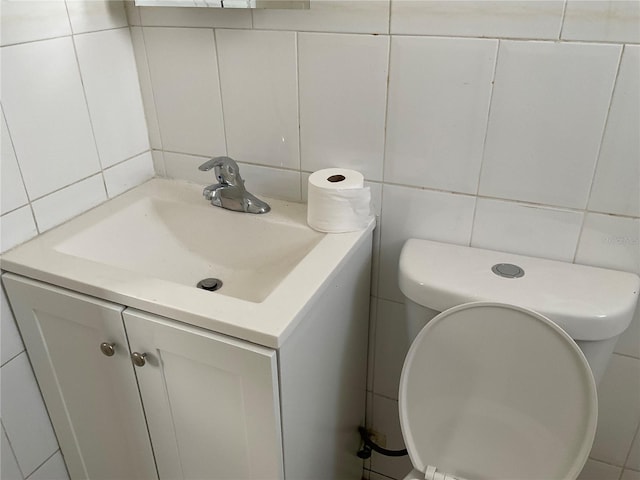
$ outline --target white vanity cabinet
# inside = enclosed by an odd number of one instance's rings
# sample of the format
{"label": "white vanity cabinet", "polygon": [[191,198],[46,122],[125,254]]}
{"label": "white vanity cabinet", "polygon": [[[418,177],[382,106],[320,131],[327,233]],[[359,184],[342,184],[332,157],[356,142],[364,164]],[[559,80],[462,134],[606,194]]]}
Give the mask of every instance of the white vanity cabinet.
{"label": "white vanity cabinet", "polygon": [[282,479],[283,473],[276,351],[185,325],[67,290],[7,273],[3,280],[72,479],[167,479]]}

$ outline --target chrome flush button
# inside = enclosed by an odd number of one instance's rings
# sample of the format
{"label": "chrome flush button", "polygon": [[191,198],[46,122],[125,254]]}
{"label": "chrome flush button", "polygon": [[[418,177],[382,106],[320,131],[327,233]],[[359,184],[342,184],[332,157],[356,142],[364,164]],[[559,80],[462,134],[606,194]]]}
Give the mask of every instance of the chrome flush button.
{"label": "chrome flush button", "polygon": [[518,278],[524,276],[524,270],[520,267],[516,265],[507,263],[501,263],[493,266],[491,270],[497,275],[507,278]]}

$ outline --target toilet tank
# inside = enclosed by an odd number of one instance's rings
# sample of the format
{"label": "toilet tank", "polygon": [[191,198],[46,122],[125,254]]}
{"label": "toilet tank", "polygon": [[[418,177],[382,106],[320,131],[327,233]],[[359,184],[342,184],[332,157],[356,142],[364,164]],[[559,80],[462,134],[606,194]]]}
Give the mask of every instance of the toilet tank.
{"label": "toilet tank", "polygon": [[[432,311],[441,312],[459,304],[476,301],[493,301],[525,307],[542,314],[556,323],[578,343],[590,364],[597,381],[600,378],[618,337],[630,324],[637,304],[640,287],[640,278],[635,274],[544,259],[411,238],[404,244],[399,261],[399,287],[407,299],[409,320],[423,314],[426,322],[432,315]],[[425,308],[424,312],[418,312],[421,307]]]}

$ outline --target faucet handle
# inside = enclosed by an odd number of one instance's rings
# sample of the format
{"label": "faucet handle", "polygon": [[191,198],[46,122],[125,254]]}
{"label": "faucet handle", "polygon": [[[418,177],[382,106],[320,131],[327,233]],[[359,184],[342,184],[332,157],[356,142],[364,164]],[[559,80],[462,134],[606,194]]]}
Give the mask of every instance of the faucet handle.
{"label": "faucet handle", "polygon": [[237,186],[238,187],[244,188],[244,182],[241,177],[239,171],[239,167],[236,162],[232,158],[225,156],[221,156],[212,158],[198,167],[200,171],[208,171],[214,168],[216,177],[221,184]]}
{"label": "faucet handle", "polygon": [[226,165],[230,165],[236,169],[237,172],[238,168],[237,163],[230,157],[224,156],[215,157],[210,159],[198,167],[202,171],[208,171],[215,167],[220,167]]}

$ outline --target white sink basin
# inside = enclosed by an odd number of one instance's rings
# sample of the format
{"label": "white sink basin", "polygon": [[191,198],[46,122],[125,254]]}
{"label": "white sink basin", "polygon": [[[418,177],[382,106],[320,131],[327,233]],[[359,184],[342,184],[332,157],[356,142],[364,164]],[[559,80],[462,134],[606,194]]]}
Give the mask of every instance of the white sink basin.
{"label": "white sink basin", "polygon": [[[228,211],[211,205],[201,195],[202,187],[182,182],[154,179],[3,255],[0,261],[2,269],[172,318],[273,347],[278,347],[309,301],[327,283],[342,260],[361,242],[369,239],[373,224],[361,232],[329,235],[314,231],[306,225],[306,205],[267,199],[272,208],[271,212],[259,215]],[[222,280],[223,287],[213,293],[196,288],[197,282],[209,276]]]}
{"label": "white sink basin", "polygon": [[305,213],[303,206],[274,201],[274,215],[256,215],[229,211],[209,205],[205,200],[194,195],[199,204],[154,198],[143,198],[65,240],[53,248],[59,252],[193,287],[202,279],[212,277],[222,280],[223,286],[218,293],[255,302],[261,302],[324,236],[299,223]]}

